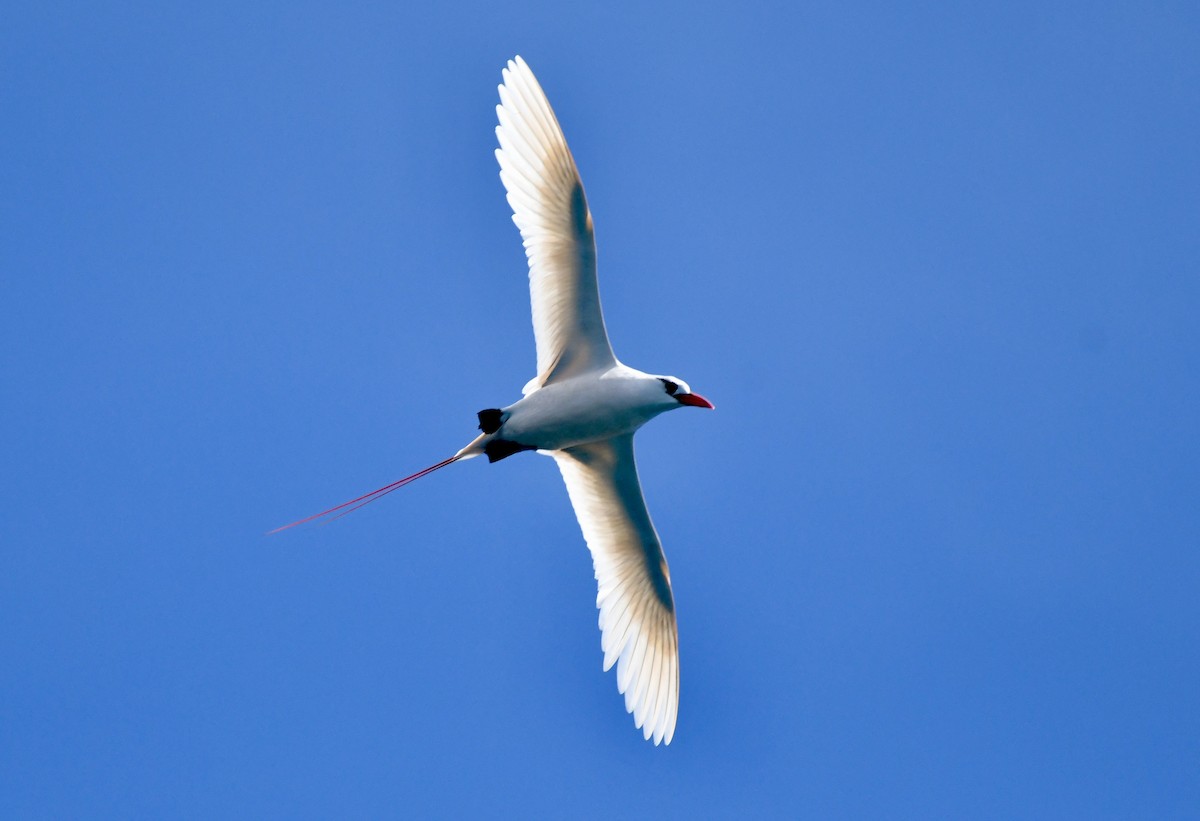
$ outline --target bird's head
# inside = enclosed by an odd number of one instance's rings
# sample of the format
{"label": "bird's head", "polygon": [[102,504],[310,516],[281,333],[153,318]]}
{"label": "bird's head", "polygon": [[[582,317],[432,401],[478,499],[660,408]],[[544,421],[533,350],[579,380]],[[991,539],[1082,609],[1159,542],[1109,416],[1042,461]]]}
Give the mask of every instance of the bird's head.
{"label": "bird's head", "polygon": [[679,406],[691,406],[709,409],[714,409],[714,405],[708,400],[699,394],[693,393],[687,383],[675,377],[662,376],[657,378],[662,385],[665,393],[666,401],[673,401]]}

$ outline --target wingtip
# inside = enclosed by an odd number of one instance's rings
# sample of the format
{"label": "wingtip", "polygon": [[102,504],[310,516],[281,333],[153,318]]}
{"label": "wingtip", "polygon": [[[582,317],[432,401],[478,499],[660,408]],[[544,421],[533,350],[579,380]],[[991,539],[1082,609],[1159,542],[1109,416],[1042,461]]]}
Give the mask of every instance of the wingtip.
{"label": "wingtip", "polygon": [[511,59],[507,61],[505,68],[502,69],[502,75],[505,84],[509,84],[513,78],[513,75],[518,75],[523,80],[535,78],[531,68],[521,55],[517,54]]}

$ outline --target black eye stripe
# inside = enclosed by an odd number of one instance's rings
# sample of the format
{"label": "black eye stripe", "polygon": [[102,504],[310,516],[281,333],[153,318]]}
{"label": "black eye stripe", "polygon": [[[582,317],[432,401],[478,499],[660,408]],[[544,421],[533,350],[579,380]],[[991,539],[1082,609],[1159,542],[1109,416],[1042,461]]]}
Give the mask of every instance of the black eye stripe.
{"label": "black eye stripe", "polygon": [[679,389],[679,385],[671,380],[660,378],[660,380],[665,385],[668,395],[674,396]]}

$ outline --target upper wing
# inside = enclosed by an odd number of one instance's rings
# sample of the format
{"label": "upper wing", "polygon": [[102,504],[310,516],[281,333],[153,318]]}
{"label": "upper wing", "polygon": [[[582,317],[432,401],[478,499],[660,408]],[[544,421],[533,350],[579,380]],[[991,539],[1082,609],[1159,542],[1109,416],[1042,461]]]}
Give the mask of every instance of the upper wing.
{"label": "upper wing", "polygon": [[618,688],[646,739],[671,742],[676,725],[679,690],[677,629],[668,569],[659,539],[648,514],[640,487],[630,434],[603,441],[552,452],[563,476],[571,501],[593,559],[598,588],[597,603],[606,671],[617,661]]}
{"label": "upper wing", "polygon": [[503,71],[504,84],[499,86],[501,105],[497,106],[500,175],[524,243],[529,264],[532,313],[536,341],[538,377],[526,391],[557,379],[611,367],[616,363],[606,332],[599,299],[596,270],[596,253],[592,222],[579,174],[556,118],[545,95],[527,64],[518,55]]}

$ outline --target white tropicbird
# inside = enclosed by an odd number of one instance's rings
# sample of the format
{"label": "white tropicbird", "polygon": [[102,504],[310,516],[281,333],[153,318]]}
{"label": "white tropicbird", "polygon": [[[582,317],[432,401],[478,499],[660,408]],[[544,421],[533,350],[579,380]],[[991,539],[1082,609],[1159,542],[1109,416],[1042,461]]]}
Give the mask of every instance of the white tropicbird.
{"label": "white tropicbird", "polygon": [[523,388],[523,398],[510,406],[478,412],[481,435],[449,459],[349,502],[277,529],[281,530],[339,511],[341,516],[451,463],[483,454],[493,463],[521,451],[534,450],[552,456],[558,464],[594,563],[605,672],[617,663],[618,688],[646,739],[670,744],[676,727],[679,687],[677,628],[668,568],[659,539],[644,502],[634,457],[633,434],[645,423],[664,412],[686,406],[712,409],[713,405],[676,377],[651,375],[622,364],[613,353],[604,324],[598,293],[593,225],[578,171],[552,108],[529,66],[518,56],[503,69],[497,109],[500,173],[528,259],[538,375]]}

